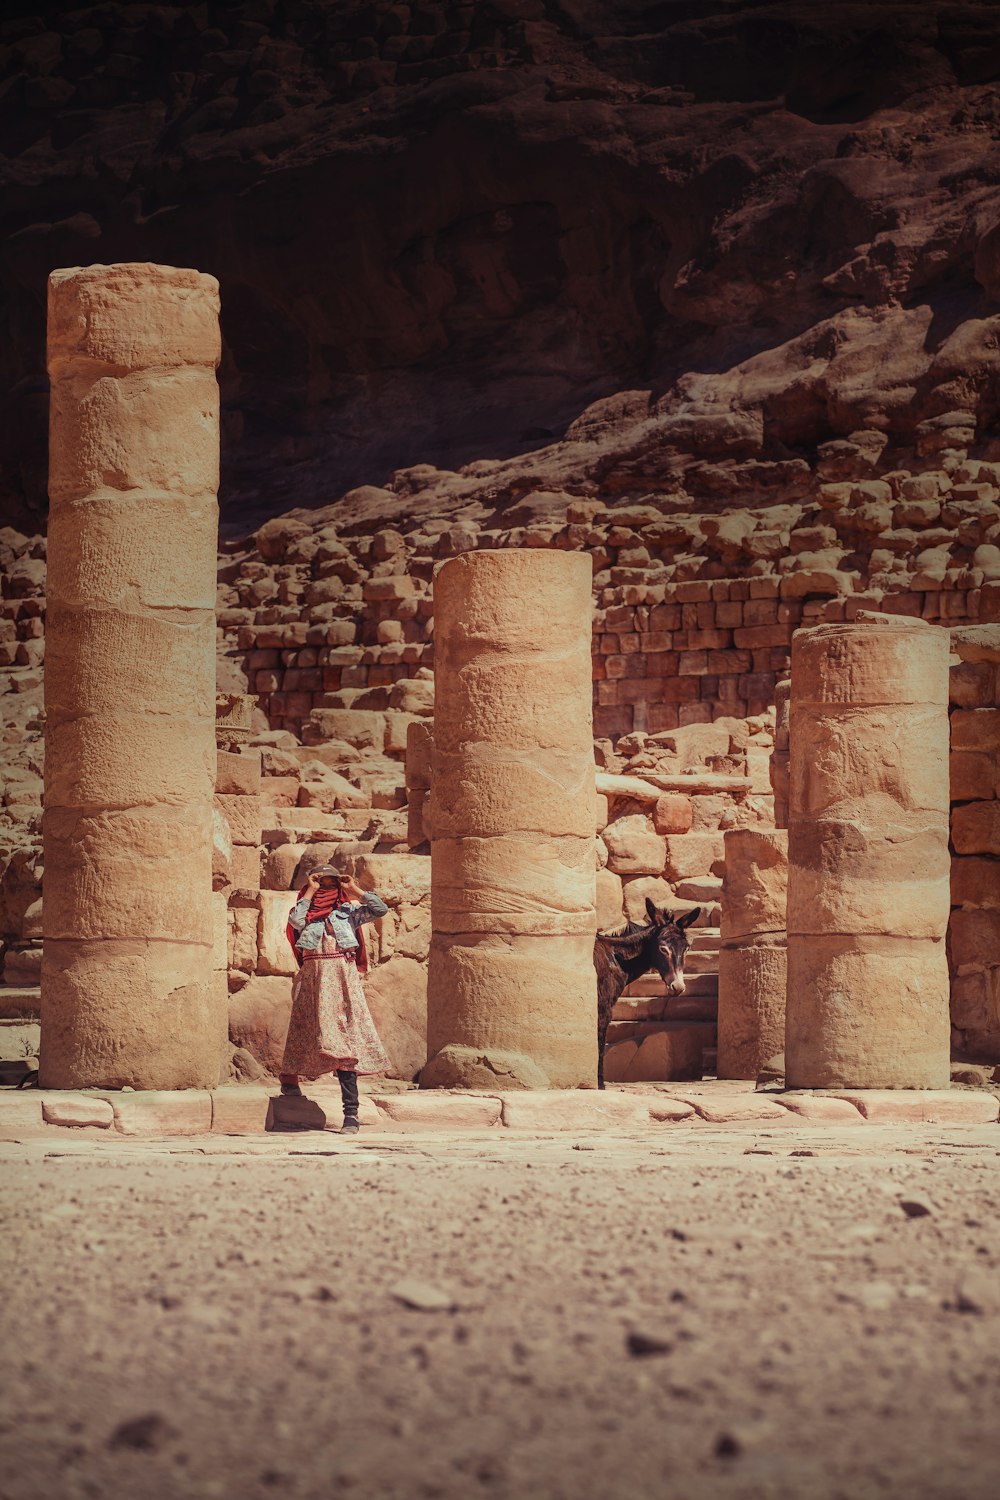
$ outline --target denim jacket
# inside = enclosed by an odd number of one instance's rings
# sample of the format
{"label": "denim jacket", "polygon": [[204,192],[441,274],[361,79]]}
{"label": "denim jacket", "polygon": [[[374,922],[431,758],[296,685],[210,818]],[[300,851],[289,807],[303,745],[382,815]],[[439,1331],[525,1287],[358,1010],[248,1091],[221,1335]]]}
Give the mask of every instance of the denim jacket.
{"label": "denim jacket", "polygon": [[289,923],[297,934],[296,945],[300,952],[319,949],[325,931],[334,938],[339,948],[353,951],[359,947],[357,929],[365,923],[379,919],[387,913],[389,906],[375,893],[370,891],[362,902],[353,902],[348,906],[335,909],[325,921],[317,920],[307,923],[306,919],[311,897],[307,894],[291,909]]}

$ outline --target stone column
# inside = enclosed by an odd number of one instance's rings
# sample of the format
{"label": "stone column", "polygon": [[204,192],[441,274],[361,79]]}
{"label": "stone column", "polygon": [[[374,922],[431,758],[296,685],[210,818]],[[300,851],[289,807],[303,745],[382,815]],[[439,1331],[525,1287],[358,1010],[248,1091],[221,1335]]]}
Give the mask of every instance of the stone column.
{"label": "stone column", "polygon": [[786,1080],[789,1087],[942,1088],[949,1084],[948,968],[944,943],[949,913],[948,776],[949,637],[945,630],[905,617],[869,615],[850,625],[822,625],[793,636],[788,905],[788,981],[786,1023]]}
{"label": "stone column", "polygon": [[722,897],[718,1016],[718,1077],[726,1079],[756,1079],[765,1064],[784,1049],[786,990],[786,914],[788,834],[783,830],[744,828],[725,832],[725,869]]}
{"label": "stone column", "polygon": [[215,762],[215,591],[219,438],[216,368],[220,352],[218,283],[192,270],[127,263],[55,271],[49,282],[48,364],[51,380],[44,850],[45,886],[40,1082],[47,1087],[201,1088],[217,1082],[219,1065],[218,986],[213,986],[212,803]]}
{"label": "stone column", "polygon": [[430,805],[433,931],[428,978],[428,1063],[420,1076],[423,1086],[566,1088],[596,1084],[596,984],[592,955],[596,926],[591,664],[591,563],[587,555],[540,550],[465,553],[442,566],[435,583],[435,713]]}

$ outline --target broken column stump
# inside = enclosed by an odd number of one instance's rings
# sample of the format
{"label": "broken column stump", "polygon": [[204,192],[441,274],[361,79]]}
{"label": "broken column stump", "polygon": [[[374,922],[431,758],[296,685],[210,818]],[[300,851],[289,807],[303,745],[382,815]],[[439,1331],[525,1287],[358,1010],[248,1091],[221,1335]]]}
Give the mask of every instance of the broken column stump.
{"label": "broken column stump", "polygon": [[786,1081],[791,1088],[947,1088],[949,1083],[949,982],[945,940],[949,911],[949,639],[946,631],[906,617],[865,615],[854,625],[822,625],[793,636],[789,832]]}
{"label": "broken column stump", "polygon": [[746,828],[729,830],[725,835],[725,871],[722,894],[718,1018],[718,1077],[725,1079],[755,1079],[768,1061],[783,1051],[787,976],[786,947],[787,831]]}

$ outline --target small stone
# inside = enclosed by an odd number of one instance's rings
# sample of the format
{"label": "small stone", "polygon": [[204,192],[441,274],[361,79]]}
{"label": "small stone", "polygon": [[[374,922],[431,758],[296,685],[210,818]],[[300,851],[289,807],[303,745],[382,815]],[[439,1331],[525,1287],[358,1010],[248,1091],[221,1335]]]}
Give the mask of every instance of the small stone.
{"label": "small stone", "polygon": [[959,1312],[980,1315],[992,1313],[1000,1309],[1000,1291],[997,1286],[997,1277],[974,1272],[962,1278],[956,1289],[955,1307]]}
{"label": "small stone", "polygon": [[934,1211],[933,1206],[926,1197],[918,1194],[909,1194],[899,1198],[899,1206],[908,1218],[917,1218],[932,1215]]}
{"label": "small stone", "polygon": [[737,1434],[730,1431],[724,1431],[718,1435],[714,1447],[715,1457],[732,1458],[739,1456],[743,1450],[743,1446]]}
{"label": "small stone", "polygon": [[122,1423],[117,1427],[109,1439],[108,1446],[113,1449],[127,1449],[138,1452],[156,1452],[168,1441],[176,1435],[175,1431],[160,1414],[154,1412]]}
{"label": "small stone", "polygon": [[643,1357],[668,1354],[672,1352],[674,1343],[672,1339],[639,1331],[630,1331],[626,1337],[626,1350],[633,1357]]}
{"label": "small stone", "polygon": [[394,1285],[390,1290],[390,1295],[410,1308],[426,1311],[449,1311],[455,1307],[454,1299],[442,1289],[433,1285],[416,1280],[406,1279]]}
{"label": "small stone", "polygon": [[858,1288],[854,1295],[856,1300],[861,1306],[870,1311],[886,1311],[897,1301],[897,1290],[891,1283],[884,1281],[871,1281]]}

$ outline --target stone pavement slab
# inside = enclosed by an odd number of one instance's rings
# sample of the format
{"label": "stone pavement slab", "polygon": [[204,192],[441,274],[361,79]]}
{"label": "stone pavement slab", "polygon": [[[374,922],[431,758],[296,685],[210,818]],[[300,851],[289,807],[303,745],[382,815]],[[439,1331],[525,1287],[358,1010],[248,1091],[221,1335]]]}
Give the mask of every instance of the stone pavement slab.
{"label": "stone pavement slab", "polygon": [[[660,1131],[664,1126],[765,1128],[807,1123],[817,1126],[899,1124],[909,1126],[995,1125],[1000,1117],[1000,1097],[993,1090],[968,1088],[937,1091],[758,1091],[743,1081],[707,1081],[697,1084],[644,1084],[615,1086],[606,1090],[520,1091],[489,1094],[460,1090],[373,1092],[361,1095],[360,1120],[368,1132],[530,1131],[539,1134],[555,1132]],[[213,1134],[264,1138],[275,1133],[337,1133],[343,1123],[339,1085],[309,1084],[304,1098],[282,1098],[275,1087],[233,1086],[210,1091],[0,1090],[0,1138],[9,1140],[61,1130],[156,1139]]]}
{"label": "stone pavement slab", "polygon": [[108,1100],[114,1112],[114,1127],[117,1132],[127,1135],[193,1135],[210,1131],[212,1122],[212,1093],[207,1090],[152,1090],[131,1092],[95,1091],[92,1098]]}
{"label": "stone pavement slab", "polygon": [[825,1096],[806,1093],[789,1093],[780,1096],[780,1103],[785,1109],[803,1120],[820,1123],[863,1124],[866,1118],[856,1104],[847,1098]]}
{"label": "stone pavement slab", "polygon": [[831,1097],[845,1100],[858,1109],[866,1120],[884,1122],[924,1122],[936,1124],[994,1122],[1000,1118],[1000,1097],[988,1090],[854,1090],[832,1092]]}
{"label": "stone pavement slab", "polygon": [[59,1126],[74,1127],[94,1126],[108,1130],[113,1124],[115,1116],[112,1104],[107,1099],[69,1093],[62,1097],[47,1097],[42,1100],[42,1117],[45,1123]]}

